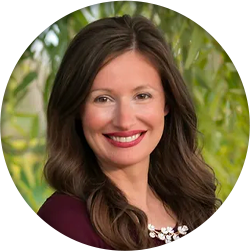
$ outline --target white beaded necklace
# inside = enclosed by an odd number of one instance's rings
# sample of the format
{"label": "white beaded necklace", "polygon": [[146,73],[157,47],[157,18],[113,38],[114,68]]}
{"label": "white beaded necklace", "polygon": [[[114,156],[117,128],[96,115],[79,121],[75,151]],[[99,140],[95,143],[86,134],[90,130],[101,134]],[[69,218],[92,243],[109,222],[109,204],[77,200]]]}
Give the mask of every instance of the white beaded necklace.
{"label": "white beaded necklace", "polygon": [[188,230],[188,228],[186,225],[180,226],[178,226],[176,233],[172,227],[162,227],[160,231],[155,229],[155,228],[152,224],[148,224],[149,235],[151,238],[155,238],[155,237],[163,241],[165,241],[165,243],[169,243],[180,238],[182,236],[186,235]]}

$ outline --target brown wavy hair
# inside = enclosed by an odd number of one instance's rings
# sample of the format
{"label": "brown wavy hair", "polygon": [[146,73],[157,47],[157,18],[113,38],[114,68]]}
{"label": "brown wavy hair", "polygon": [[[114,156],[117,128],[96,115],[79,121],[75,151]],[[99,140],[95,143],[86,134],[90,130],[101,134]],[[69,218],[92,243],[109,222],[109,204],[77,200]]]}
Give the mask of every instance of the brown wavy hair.
{"label": "brown wavy hair", "polygon": [[175,64],[169,47],[165,41],[162,33],[147,19],[141,16],[133,17],[125,15],[121,17],[114,17],[101,19],[89,24],[80,31],[71,42],[63,58],[55,79],[48,106],[47,115],[47,141],[48,159],[44,169],[44,174],[48,183],[56,190],[76,197],[86,202],[92,225],[104,241],[115,249],[124,250],[145,249],[153,246],[152,240],[148,236],[147,226],[148,222],[146,214],[141,210],[130,204],[123,193],[102,171],[92,150],[89,146],[84,136],[79,114],[80,109],[89,93],[94,79],[99,71],[107,62],[129,50],[136,50],[149,59],[158,70],[164,89],[166,102],[170,109],[169,113],[165,118],[165,122],[163,135],[159,143],[151,154],[148,181],[151,188],[159,197],[176,215],[180,224],[186,224],[191,231],[198,227],[212,215],[220,205],[220,201],[215,194],[217,183],[213,170],[203,161],[197,141],[197,119],[194,107],[186,86]]}

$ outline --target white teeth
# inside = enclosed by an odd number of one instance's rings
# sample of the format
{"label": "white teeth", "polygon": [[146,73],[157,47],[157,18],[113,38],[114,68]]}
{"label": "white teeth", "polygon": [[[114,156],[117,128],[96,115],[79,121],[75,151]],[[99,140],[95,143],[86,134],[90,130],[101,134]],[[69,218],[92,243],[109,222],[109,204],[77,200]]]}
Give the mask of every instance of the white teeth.
{"label": "white teeth", "polygon": [[141,135],[140,133],[129,137],[117,137],[111,136],[109,137],[115,141],[122,142],[130,142],[135,140]]}

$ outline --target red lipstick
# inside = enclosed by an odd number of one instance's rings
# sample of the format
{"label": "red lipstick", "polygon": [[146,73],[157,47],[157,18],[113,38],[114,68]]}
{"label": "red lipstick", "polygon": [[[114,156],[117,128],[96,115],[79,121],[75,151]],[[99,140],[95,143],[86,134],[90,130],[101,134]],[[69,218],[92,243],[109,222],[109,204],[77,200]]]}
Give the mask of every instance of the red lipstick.
{"label": "red lipstick", "polygon": [[127,137],[135,135],[139,133],[147,132],[144,130],[134,130],[132,131],[116,132],[108,133],[103,135],[109,136],[120,137]]}
{"label": "red lipstick", "polygon": [[[138,130],[134,131],[124,132],[117,132],[106,134],[105,133],[105,137],[109,143],[110,143],[114,146],[122,148],[125,148],[132,147],[140,143],[140,142],[144,137],[146,133],[146,131]],[[110,137],[110,136],[119,137],[129,137],[137,134],[140,134],[140,136],[136,139],[132,141],[128,142],[123,142],[117,141],[111,138]]]}

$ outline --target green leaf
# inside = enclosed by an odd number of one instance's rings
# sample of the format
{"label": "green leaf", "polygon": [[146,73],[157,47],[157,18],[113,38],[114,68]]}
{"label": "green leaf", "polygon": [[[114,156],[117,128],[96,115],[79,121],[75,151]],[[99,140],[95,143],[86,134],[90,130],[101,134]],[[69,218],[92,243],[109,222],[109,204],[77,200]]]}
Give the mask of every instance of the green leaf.
{"label": "green leaf", "polygon": [[113,1],[114,11],[114,15],[118,15],[120,11],[122,8],[122,6],[126,3],[124,1],[120,2],[121,1],[115,1],[114,3]]}
{"label": "green leaf", "polygon": [[14,96],[15,96],[21,91],[25,89],[33,80],[37,78],[37,73],[35,72],[31,72],[27,74],[22,81],[15,89],[13,92]]}
{"label": "green leaf", "polygon": [[114,11],[113,2],[107,2],[99,4],[99,16],[102,17],[114,16]]}
{"label": "green leaf", "polygon": [[33,118],[37,115],[32,113],[19,112],[15,112],[12,114],[16,117],[25,118]]}
{"label": "green leaf", "polygon": [[93,9],[93,5],[96,5],[95,1],[94,4],[92,0],[92,2],[89,0],[82,0],[82,5],[87,12],[89,12],[89,13],[93,18],[95,15],[93,11],[94,7]]}
{"label": "green leaf", "polygon": [[79,10],[75,12],[74,12],[72,16],[72,22],[74,22],[74,28],[75,32],[77,32],[81,29],[88,24],[88,22],[86,18],[83,13]]}
{"label": "green leaf", "polygon": [[45,106],[47,106],[51,90],[53,82],[55,77],[53,73],[53,72],[47,77],[46,82],[44,87],[43,96],[43,102]]}
{"label": "green leaf", "polygon": [[31,128],[30,135],[30,139],[36,138],[38,136],[39,132],[39,118],[37,114],[33,120],[33,122]]}
{"label": "green leaf", "polygon": [[137,2],[136,5],[136,9],[133,15],[136,16],[141,14],[145,5],[147,5],[145,3]]}
{"label": "green leaf", "polygon": [[189,69],[189,68],[195,59],[196,56],[198,52],[202,45],[203,37],[201,28],[197,25],[196,25],[192,33],[191,40],[191,44],[188,53],[187,58],[185,64],[185,69]]}
{"label": "green leaf", "polygon": [[227,66],[228,70],[232,72],[236,72],[237,71],[233,63],[229,62],[226,62],[225,65]]}
{"label": "green leaf", "polygon": [[23,89],[25,90],[21,92],[20,95],[17,96],[15,100],[14,98],[14,102],[13,107],[18,107],[18,105],[26,96],[28,92],[28,89]]}
{"label": "green leaf", "polygon": [[26,131],[14,121],[12,120],[14,119],[10,120],[10,123],[11,125],[21,136],[25,138],[26,136]]}
{"label": "green leaf", "polygon": [[238,89],[234,88],[236,89],[229,89],[229,92],[235,94],[240,95],[244,95],[245,97],[245,93],[243,89]]}

